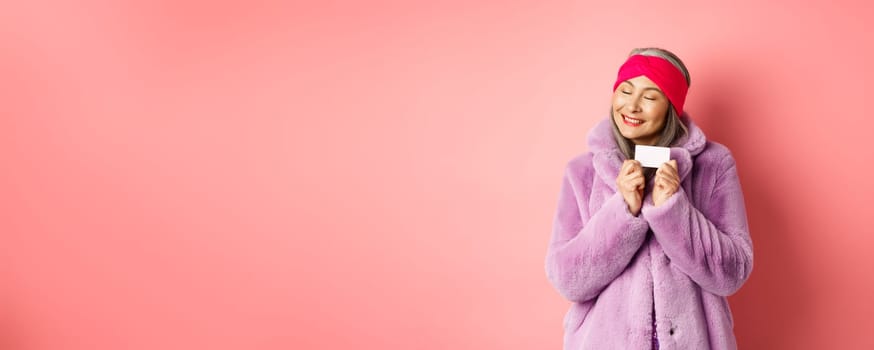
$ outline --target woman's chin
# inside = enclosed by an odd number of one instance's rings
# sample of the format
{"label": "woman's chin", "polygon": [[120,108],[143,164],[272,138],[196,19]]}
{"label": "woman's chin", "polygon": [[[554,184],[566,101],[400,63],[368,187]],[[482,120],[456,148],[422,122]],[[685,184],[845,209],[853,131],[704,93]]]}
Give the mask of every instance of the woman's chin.
{"label": "woman's chin", "polygon": [[640,136],[638,132],[627,130],[622,129],[624,128],[620,128],[620,132],[622,136],[630,140],[632,140]]}

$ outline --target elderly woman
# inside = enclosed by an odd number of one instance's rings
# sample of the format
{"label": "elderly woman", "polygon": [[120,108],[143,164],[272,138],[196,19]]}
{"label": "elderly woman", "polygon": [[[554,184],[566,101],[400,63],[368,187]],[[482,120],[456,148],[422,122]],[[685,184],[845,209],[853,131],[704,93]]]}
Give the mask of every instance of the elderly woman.
{"label": "elderly woman", "polygon": [[[610,116],[594,127],[588,135],[589,151],[570,160],[566,167],[546,259],[546,272],[549,280],[562,296],[573,302],[564,319],[564,349],[733,349],[737,347],[733,331],[733,321],[726,297],[737,291],[751,274],[753,253],[742,193],[733,156],[725,146],[710,141],[682,110],[690,81],[686,67],[677,56],[662,48],[634,49],[620,69],[614,87]],[[634,157],[636,145],[669,147],[670,159],[656,168],[644,168]]]}

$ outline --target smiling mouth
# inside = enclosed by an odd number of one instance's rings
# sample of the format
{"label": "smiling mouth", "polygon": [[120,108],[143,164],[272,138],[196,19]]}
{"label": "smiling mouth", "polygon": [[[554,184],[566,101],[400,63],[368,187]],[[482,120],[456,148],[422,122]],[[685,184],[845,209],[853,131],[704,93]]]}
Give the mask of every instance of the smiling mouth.
{"label": "smiling mouth", "polygon": [[622,116],[623,122],[627,125],[637,127],[635,126],[640,126],[644,121],[644,120],[632,118],[622,114]]}

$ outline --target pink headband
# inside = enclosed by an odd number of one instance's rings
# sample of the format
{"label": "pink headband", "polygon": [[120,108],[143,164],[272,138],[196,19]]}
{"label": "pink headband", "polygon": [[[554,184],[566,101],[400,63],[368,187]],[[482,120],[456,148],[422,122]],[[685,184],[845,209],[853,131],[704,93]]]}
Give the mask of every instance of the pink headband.
{"label": "pink headband", "polygon": [[623,82],[632,78],[643,75],[647,77],[651,80],[658,86],[675,108],[678,115],[682,117],[683,107],[688,89],[688,86],[684,74],[668,60],[659,57],[639,55],[632,55],[628,59],[620,68],[617,79],[614,85],[613,92]]}

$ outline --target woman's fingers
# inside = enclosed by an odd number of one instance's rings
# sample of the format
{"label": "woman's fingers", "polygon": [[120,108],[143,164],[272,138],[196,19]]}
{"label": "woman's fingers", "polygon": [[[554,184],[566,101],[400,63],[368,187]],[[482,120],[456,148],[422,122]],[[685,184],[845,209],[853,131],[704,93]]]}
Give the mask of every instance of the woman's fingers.
{"label": "woman's fingers", "polygon": [[639,213],[642,201],[643,189],[645,181],[640,163],[633,160],[627,160],[623,162],[616,180],[618,190],[622,195],[627,205],[630,212],[635,216]]}
{"label": "woman's fingers", "polygon": [[617,183],[622,190],[627,191],[633,191],[642,189],[645,183],[645,180],[642,169],[639,162],[634,160],[625,160],[621,168],[620,174],[617,180]]}
{"label": "woman's fingers", "polygon": [[643,171],[641,163],[635,160],[631,160],[631,162],[632,172],[639,173],[641,173],[641,175]]}
{"label": "woman's fingers", "polygon": [[642,170],[641,166],[639,162],[635,160],[625,160],[620,170],[620,174],[622,174],[626,175],[631,174],[635,172],[642,172]]}
{"label": "woman's fingers", "polygon": [[642,173],[633,173],[623,177],[622,181],[626,186],[626,188],[639,188],[645,185],[645,179]]}
{"label": "woman's fingers", "polygon": [[677,177],[668,175],[663,173],[656,174],[655,185],[663,185],[675,188],[679,186],[679,181]]}
{"label": "woman's fingers", "polygon": [[661,173],[674,177],[679,178],[679,175],[677,169],[677,165],[676,160],[671,160],[661,165],[657,171],[657,174]]}

